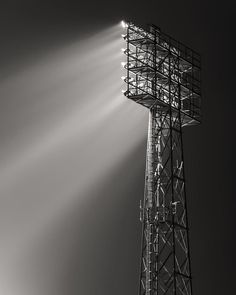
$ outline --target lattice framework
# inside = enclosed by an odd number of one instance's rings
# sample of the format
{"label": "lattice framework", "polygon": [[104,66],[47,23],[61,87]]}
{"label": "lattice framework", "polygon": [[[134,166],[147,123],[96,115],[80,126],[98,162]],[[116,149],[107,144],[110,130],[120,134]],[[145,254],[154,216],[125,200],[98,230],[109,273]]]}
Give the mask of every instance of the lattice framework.
{"label": "lattice framework", "polygon": [[124,66],[127,70],[127,77],[123,78],[127,84],[126,97],[148,108],[149,112],[149,119],[146,164],[145,185],[144,199],[142,204],[141,219],[143,225],[142,236],[142,250],[139,295],[192,295],[192,287],[187,212],[184,167],[182,132],[183,127],[200,123],[201,116],[200,111],[201,94],[200,87],[200,57],[197,53],[160,31],[160,29],[152,25],[147,31],[132,24],[126,24],[127,34],[123,36],[127,43],[127,47],[124,51],[127,57],[127,61]]}

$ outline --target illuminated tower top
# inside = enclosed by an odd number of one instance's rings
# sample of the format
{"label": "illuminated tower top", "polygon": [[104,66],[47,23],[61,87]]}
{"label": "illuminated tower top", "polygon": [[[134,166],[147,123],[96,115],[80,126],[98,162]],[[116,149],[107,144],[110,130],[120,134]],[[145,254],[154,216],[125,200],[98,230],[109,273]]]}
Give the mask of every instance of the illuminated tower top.
{"label": "illuminated tower top", "polygon": [[147,31],[130,23],[126,23],[122,22],[127,34],[123,35],[128,47],[124,52],[127,57],[127,62],[123,65],[127,70],[127,76],[123,78],[127,84],[127,89],[124,94],[130,99],[148,108],[155,106],[164,111],[171,105],[173,114],[179,110],[181,111],[182,126],[198,124],[201,120],[201,100],[200,77],[200,63],[201,65],[200,55],[191,49],[167,35],[154,25],[150,25]]}

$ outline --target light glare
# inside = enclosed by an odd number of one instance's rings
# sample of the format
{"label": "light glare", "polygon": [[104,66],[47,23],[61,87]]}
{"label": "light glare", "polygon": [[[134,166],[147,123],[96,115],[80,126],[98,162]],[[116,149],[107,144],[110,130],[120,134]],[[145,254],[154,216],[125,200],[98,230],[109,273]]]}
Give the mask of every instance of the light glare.
{"label": "light glare", "polygon": [[127,25],[123,19],[121,22],[121,24],[123,28],[127,28]]}

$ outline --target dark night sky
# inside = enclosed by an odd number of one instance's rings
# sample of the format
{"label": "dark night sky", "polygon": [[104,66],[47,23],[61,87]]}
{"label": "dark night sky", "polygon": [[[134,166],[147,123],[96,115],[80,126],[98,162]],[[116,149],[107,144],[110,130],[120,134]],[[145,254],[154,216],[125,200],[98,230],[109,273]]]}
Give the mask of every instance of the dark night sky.
{"label": "dark night sky", "polygon": [[[116,2],[107,0],[99,1],[21,1],[11,1],[1,5],[0,30],[1,34],[0,61],[0,82],[19,72],[24,65],[43,57],[45,53],[77,38],[83,43],[83,39],[115,24],[124,18],[142,26],[148,23],[154,23],[167,33],[202,54],[202,104],[203,120],[201,125],[184,130],[184,146],[190,228],[193,281],[194,295],[209,295],[236,294],[235,282],[236,270],[236,228],[235,215],[236,205],[233,196],[233,187],[235,164],[234,151],[234,122],[235,96],[233,90],[236,76],[234,68],[235,34],[235,10],[233,1],[159,1],[121,0]],[[46,268],[48,278],[54,285],[50,294],[69,295],[79,294],[84,295],[136,294],[138,278],[139,233],[141,229],[138,219],[138,200],[142,197],[144,172],[145,142],[140,145],[117,165],[117,169],[106,178],[106,185],[98,185],[95,189],[91,184],[90,193],[105,197],[99,201],[94,199],[83,204],[84,210],[89,212],[86,218],[82,215],[78,216],[76,212],[78,208],[74,207],[60,224],[52,237],[45,241],[41,240],[38,252],[29,255],[27,259],[35,260],[35,278],[41,276]],[[65,269],[57,276],[52,274],[54,267],[48,267],[47,260],[58,263],[57,268]],[[4,97],[0,97],[2,115],[7,112]],[[1,129],[1,142],[7,147],[8,138]],[[8,137],[14,136],[15,128],[10,128]],[[85,253],[84,248],[90,253],[86,259],[82,257]],[[82,241],[76,240],[79,235],[83,237]],[[40,295],[50,295],[46,291]],[[42,265],[37,268],[38,260]],[[109,196],[115,201],[111,203]],[[93,164],[88,161],[88,167]],[[4,120],[0,119],[2,125]]]}

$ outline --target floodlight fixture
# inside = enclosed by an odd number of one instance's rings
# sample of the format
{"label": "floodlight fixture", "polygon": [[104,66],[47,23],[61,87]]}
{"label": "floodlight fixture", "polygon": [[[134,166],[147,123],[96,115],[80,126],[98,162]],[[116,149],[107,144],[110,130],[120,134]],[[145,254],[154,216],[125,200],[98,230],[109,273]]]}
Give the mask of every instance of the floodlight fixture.
{"label": "floodlight fixture", "polygon": [[127,28],[128,26],[128,24],[123,20],[122,19],[121,24],[123,28]]}

